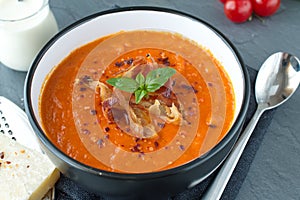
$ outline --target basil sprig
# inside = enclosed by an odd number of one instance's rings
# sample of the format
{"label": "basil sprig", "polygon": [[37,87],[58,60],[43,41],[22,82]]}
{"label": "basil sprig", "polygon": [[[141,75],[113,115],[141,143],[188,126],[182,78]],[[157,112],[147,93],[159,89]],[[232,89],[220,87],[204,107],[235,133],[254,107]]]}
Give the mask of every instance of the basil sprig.
{"label": "basil sprig", "polygon": [[164,85],[168,80],[170,77],[176,73],[175,69],[168,67],[164,67],[166,68],[158,68],[149,72],[146,76],[146,77],[141,73],[138,74],[135,79],[134,79],[127,77],[123,77],[111,78],[106,81],[109,84],[123,91],[136,94],[135,95],[135,101],[137,105],[144,97],[148,95],[149,92],[154,92]]}

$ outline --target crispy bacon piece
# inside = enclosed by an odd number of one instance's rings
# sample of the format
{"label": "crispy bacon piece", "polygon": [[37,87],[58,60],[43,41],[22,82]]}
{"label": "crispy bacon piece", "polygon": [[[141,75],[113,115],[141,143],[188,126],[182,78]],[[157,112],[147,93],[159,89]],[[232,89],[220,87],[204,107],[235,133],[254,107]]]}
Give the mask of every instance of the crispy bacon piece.
{"label": "crispy bacon piece", "polygon": [[171,107],[161,104],[159,100],[155,100],[155,103],[149,107],[149,113],[153,115],[159,116],[159,118],[160,118],[167,123],[181,124],[180,123],[182,116],[178,109],[173,102]]}
{"label": "crispy bacon piece", "polygon": [[[121,129],[129,134],[138,138],[148,138],[155,137],[159,131],[163,128],[162,124],[169,123],[179,124],[182,120],[182,116],[180,112],[180,106],[176,96],[172,91],[172,84],[169,80],[165,85],[153,93],[149,93],[147,98],[142,99],[140,103],[136,105],[134,95],[127,94],[117,89],[111,90],[106,84],[99,82],[97,85],[101,101],[103,112],[105,117],[109,123],[116,123]],[[132,62],[133,67],[128,71],[123,74],[123,76],[134,78],[141,72],[144,76],[150,71],[158,67],[158,65],[150,55],[146,58],[138,58]]]}
{"label": "crispy bacon piece", "polygon": [[[102,108],[104,116],[108,121],[110,123],[114,123],[114,117],[112,113],[112,109],[113,105],[117,103],[117,99],[112,97],[109,97],[105,99],[101,102],[102,104]],[[102,98],[101,99],[102,101]]]}

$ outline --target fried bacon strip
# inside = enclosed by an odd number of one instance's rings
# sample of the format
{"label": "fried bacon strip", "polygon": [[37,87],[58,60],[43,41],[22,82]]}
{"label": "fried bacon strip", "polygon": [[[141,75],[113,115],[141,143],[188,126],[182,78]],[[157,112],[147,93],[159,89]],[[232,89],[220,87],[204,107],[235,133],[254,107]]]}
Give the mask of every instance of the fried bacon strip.
{"label": "fried bacon strip", "polygon": [[[162,123],[169,123],[180,124],[182,118],[176,96],[172,93],[170,83],[166,84],[170,87],[163,87],[155,92],[149,94],[148,98],[143,99],[139,104],[134,104],[134,97],[123,92],[117,89],[112,90],[104,83],[98,82],[97,86],[101,100],[102,107],[105,118],[111,123],[115,123],[124,131],[133,136],[140,138],[148,138],[155,137],[160,129]],[[123,75],[127,77],[134,77],[139,73],[147,74],[150,71],[158,67],[154,60],[150,57],[146,57],[151,61],[139,58],[133,62],[134,66]],[[137,67],[145,64],[143,67]]]}

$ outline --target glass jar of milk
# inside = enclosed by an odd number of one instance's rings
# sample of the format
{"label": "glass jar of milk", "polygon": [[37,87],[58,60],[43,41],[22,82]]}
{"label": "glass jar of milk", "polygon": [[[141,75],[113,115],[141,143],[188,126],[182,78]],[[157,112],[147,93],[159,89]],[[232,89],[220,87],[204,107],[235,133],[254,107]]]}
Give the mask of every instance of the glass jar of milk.
{"label": "glass jar of milk", "polygon": [[36,55],[43,46],[54,34],[58,32],[58,29],[56,21],[48,5],[48,0],[0,0],[0,61],[6,66],[12,69],[20,71],[27,71],[29,68]]}

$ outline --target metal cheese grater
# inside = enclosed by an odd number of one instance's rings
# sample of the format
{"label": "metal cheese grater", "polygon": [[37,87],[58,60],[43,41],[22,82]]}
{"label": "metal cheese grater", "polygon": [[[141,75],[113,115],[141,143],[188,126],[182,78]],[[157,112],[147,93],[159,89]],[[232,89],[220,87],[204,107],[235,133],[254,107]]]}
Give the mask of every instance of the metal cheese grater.
{"label": "metal cheese grater", "polygon": [[[27,147],[43,153],[39,146],[39,145],[33,130],[24,111],[15,104],[9,100],[2,96],[0,96],[0,134],[3,134],[9,137],[13,140],[17,141],[21,144]],[[55,189],[51,189],[46,195],[43,199],[44,200],[54,200],[55,195],[54,194]]]}

